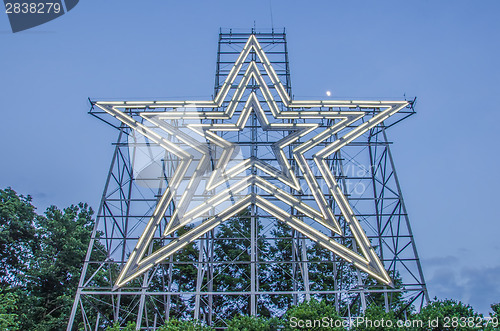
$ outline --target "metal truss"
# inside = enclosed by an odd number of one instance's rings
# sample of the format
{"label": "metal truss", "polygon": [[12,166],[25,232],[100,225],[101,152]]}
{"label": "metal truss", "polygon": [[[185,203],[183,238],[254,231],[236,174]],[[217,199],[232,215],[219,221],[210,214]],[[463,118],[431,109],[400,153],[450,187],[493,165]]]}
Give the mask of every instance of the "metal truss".
{"label": "metal truss", "polygon": [[224,329],[226,319],[238,314],[278,317],[291,305],[313,298],[330,301],[343,316],[357,316],[373,302],[403,314],[411,306],[420,306],[429,299],[386,132],[387,128],[414,114],[414,101],[293,100],[285,32],[236,32],[220,31],[213,101],[91,101],[91,114],[116,128],[119,134],[67,329],[97,330],[117,322],[124,327],[128,321],[136,322],[138,329],[153,330],[171,318],[193,318]]}

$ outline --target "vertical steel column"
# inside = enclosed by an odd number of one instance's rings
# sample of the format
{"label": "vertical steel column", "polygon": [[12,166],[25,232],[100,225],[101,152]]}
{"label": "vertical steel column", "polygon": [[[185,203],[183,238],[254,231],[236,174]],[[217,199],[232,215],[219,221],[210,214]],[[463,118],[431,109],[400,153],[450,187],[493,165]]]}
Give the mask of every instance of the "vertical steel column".
{"label": "vertical steel column", "polygon": [[[250,314],[254,317],[257,313],[257,298],[256,294],[257,288],[257,274],[256,270],[257,258],[257,231],[258,223],[257,208],[253,203],[251,206],[251,210],[250,249],[251,250],[250,255],[251,282],[250,299]],[[258,154],[257,139],[257,119],[255,113],[252,113],[252,120],[251,141],[255,143],[251,149],[251,156],[256,158]],[[252,194],[256,194],[255,188],[252,184],[251,191]],[[255,167],[253,167],[252,171],[253,175],[257,173]]]}
{"label": "vertical steel column", "polygon": [[[372,145],[372,135],[370,134],[368,141],[369,147],[368,145],[370,164],[370,169],[372,184],[373,193],[374,199],[373,198],[374,204],[375,212],[379,247],[381,247],[380,252],[380,257],[383,262],[384,258],[384,249],[382,249],[383,242],[382,241],[382,222],[381,215],[383,212],[380,207],[380,200],[376,197],[378,197],[375,168],[377,168],[374,157],[373,153],[373,149],[378,149],[380,145],[376,144]],[[384,299],[385,312],[389,312],[389,300],[387,292],[383,292]],[[381,148],[387,148],[387,145]],[[386,289],[386,287],[383,288]]]}
{"label": "vertical steel column", "polygon": [[[338,151],[337,153],[339,168],[338,166],[339,172],[337,175],[339,178],[339,184],[342,188],[343,192],[345,196],[349,196],[350,192],[348,190],[347,180],[348,176],[345,171],[341,151]],[[356,268],[356,271],[358,283],[357,285],[359,289],[358,293],[359,293],[361,304],[361,312],[365,311],[367,307],[366,298],[366,292],[363,280],[361,274],[360,270]],[[358,252],[356,241],[352,239],[352,245],[354,252]]]}
{"label": "vertical steel column", "polygon": [[307,253],[306,242],[304,238],[302,238],[301,241],[301,249],[302,271],[302,275],[304,286],[305,299],[306,301],[310,301],[310,294],[309,275],[308,260]]}
{"label": "vertical steel column", "polygon": [[[95,222],[91,237],[85,258],[79,282],[77,291],[68,322],[67,331],[71,331],[73,326],[78,308],[79,304],[81,307],[82,315],[85,315],[83,304],[81,301],[82,292],[89,264],[92,251],[94,247],[94,242],[98,240],[97,235],[99,227],[99,221],[102,220],[98,217]],[[117,161],[120,147],[120,143],[123,137],[124,130],[124,126],[120,126],[119,132],[109,169],[100,203],[98,210],[97,215],[101,215],[106,201],[107,192],[112,178],[112,173]]]}
{"label": "vertical steel column", "polygon": [[409,219],[406,207],[404,201],[398,177],[396,171],[392,154],[389,147],[386,133],[384,128],[382,132],[384,140],[387,145],[387,152],[395,181],[399,198],[399,201],[402,207],[404,215],[406,225],[411,239],[411,244],[413,252],[415,258],[420,279],[424,298],[426,302],[429,302],[430,300],[427,289],[426,284],[419,257],[414,238]]}
{"label": "vertical steel column", "polygon": [[205,243],[204,239],[200,240],[199,255],[197,266],[196,290],[194,318],[198,320],[199,318],[200,320],[201,300],[201,289],[203,284],[204,270],[204,241]]}

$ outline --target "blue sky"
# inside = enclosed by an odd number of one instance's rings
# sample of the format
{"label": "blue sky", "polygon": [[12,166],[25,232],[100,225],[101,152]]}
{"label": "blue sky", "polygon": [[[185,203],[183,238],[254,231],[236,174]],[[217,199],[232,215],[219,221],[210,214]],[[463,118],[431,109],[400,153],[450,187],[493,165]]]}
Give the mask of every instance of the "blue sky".
{"label": "blue sky", "polygon": [[85,200],[97,209],[112,153],[111,143],[117,138],[114,130],[87,114],[89,107],[87,99],[147,99],[208,98],[212,95],[219,27],[251,29],[271,28],[271,7],[273,27],[287,29],[293,91],[296,98],[324,97],[328,89],[335,98],[398,99],[417,96],[416,115],[392,128],[388,136],[394,140],[393,153],[431,297],[460,299],[486,314],[491,303],[500,302],[500,222],[497,193],[500,180],[497,130],[500,122],[497,98],[500,88],[498,56],[500,52],[499,1],[269,1],[141,1],[82,1],[70,12],[51,22],[27,31],[12,34],[6,14],[0,14],[1,75],[0,82],[2,109],[0,188],[10,186],[20,193],[32,195],[40,213],[51,203],[62,207]]}

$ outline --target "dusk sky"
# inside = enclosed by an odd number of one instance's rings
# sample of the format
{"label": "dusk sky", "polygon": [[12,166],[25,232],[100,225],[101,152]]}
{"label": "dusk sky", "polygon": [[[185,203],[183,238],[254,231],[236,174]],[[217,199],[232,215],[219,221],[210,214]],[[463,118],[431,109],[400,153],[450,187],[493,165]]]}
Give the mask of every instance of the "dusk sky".
{"label": "dusk sky", "polygon": [[22,32],[12,33],[6,13],[0,14],[0,93],[2,108],[0,188],[11,187],[20,194],[31,195],[39,213],[53,203],[61,208],[83,201],[97,210],[110,163],[117,131],[89,115],[90,105],[87,98],[105,100],[210,99],[213,89],[219,28],[268,30],[286,27],[293,93],[296,99],[326,99],[326,91],[331,91],[331,99],[400,99],[417,97],[416,114],[390,129],[387,136],[394,141],[392,150],[422,265],[431,297],[458,299],[469,304],[482,313],[488,313],[490,304],[500,302],[500,218],[498,192],[500,181],[499,131],[500,115],[497,98],[500,88],[500,1],[277,1],[146,1],[82,1],[72,11],[50,22]]}

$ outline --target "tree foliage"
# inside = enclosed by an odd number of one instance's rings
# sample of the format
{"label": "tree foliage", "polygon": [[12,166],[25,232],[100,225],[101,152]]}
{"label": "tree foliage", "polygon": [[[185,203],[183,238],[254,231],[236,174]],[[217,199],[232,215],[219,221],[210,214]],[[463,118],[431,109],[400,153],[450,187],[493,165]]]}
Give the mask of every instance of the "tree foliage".
{"label": "tree foliage", "polygon": [[54,206],[49,207],[44,215],[37,215],[29,197],[18,195],[13,189],[0,190],[0,286],[7,293],[3,295],[15,298],[20,330],[57,330],[65,328],[78,283],[81,269],[93,226],[92,210],[87,204],[81,204],[60,210]]}
{"label": "tree foliage", "polygon": [[[436,330],[434,331],[443,330],[475,330],[479,329],[474,324],[477,322],[482,320],[483,316],[475,312],[471,306],[458,301],[449,299],[443,300],[439,300],[436,298],[425,307],[413,318],[424,321],[424,326],[421,328],[416,328],[416,330]],[[465,324],[454,325],[453,320],[457,319],[458,323],[466,321]],[[468,317],[475,323],[471,326],[467,325]],[[436,325],[429,326],[428,321],[437,321]]]}
{"label": "tree foliage", "polygon": [[491,331],[489,330],[493,330],[497,331],[500,330],[500,303],[496,303],[491,305],[492,313],[490,313],[490,319],[488,324],[487,322],[486,330]]}
{"label": "tree foliage", "polygon": [[211,331],[214,330],[210,327],[201,324],[200,322],[192,320],[181,320],[172,319],[156,330],[161,331]]}
{"label": "tree foliage", "polygon": [[[328,325],[335,325],[335,320],[340,321],[341,318],[335,308],[335,307],[324,301],[319,301],[312,299],[309,301],[305,301],[295,306],[291,306],[287,311],[284,317],[285,317],[286,323],[283,330],[324,330],[325,328],[323,324],[325,320]],[[345,330],[341,327],[334,327],[327,329],[331,330]],[[295,325],[294,321],[297,322],[300,321],[305,321],[304,327],[299,324]],[[306,321],[312,321],[309,323]],[[314,322],[319,321],[321,322]]]}
{"label": "tree foliage", "polygon": [[[356,324],[355,330],[372,331],[382,330],[381,329],[388,331],[396,331],[400,329],[397,325],[397,319],[395,315],[394,311],[386,312],[382,305],[372,304],[365,310],[363,315],[363,319],[358,321],[360,322]],[[380,324],[374,324],[375,320],[376,321],[383,324],[383,328],[380,327]]]}
{"label": "tree foliage", "polygon": [[30,270],[34,252],[36,252],[39,245],[35,223],[37,216],[35,212],[35,208],[31,203],[31,197],[19,195],[13,190],[8,188],[4,190],[0,190],[0,286],[3,288],[21,286],[26,283],[26,273]]}
{"label": "tree foliage", "polygon": [[19,316],[17,312],[18,310],[17,304],[18,298],[15,294],[11,293],[7,293],[5,294],[0,291],[0,330],[11,331],[19,330],[20,325]]}
{"label": "tree foliage", "polygon": [[136,329],[136,323],[130,322],[129,322],[123,327],[117,322],[111,326],[107,328],[106,327],[106,331],[135,331]]}
{"label": "tree foliage", "polygon": [[227,331],[270,331],[277,330],[282,324],[280,320],[276,318],[268,318],[252,316],[244,315],[238,315],[232,319],[227,322]]}
{"label": "tree foliage", "polygon": [[[214,244],[215,261],[227,261],[228,263],[220,264],[215,267],[215,272],[217,275],[214,291],[249,291],[251,286],[251,264],[247,261],[250,261],[251,249],[251,219],[249,210],[245,210],[238,215],[229,219],[219,227]],[[248,296],[233,296],[216,297],[217,302],[214,302],[214,306],[217,316],[222,319],[229,319],[239,314],[250,315],[250,301]],[[269,250],[269,246],[267,242],[262,240],[258,240],[257,245],[257,253],[266,256]],[[266,266],[262,265],[258,271],[259,279],[259,283],[266,283],[264,278],[267,275]],[[262,301],[257,302],[258,308],[262,315],[269,317],[270,313],[264,305]],[[261,230],[262,232],[262,227],[256,219],[256,237]]]}
{"label": "tree foliage", "polygon": [[[37,214],[29,196],[18,195],[13,189],[0,190],[0,330],[65,330],[94,223],[91,208],[85,204],[74,205],[61,210],[54,206],[49,207],[43,215]],[[292,327],[292,320],[314,321],[327,319],[328,323],[341,320],[338,309],[342,312],[343,302],[336,308],[334,297],[326,297],[320,301],[313,299],[292,306],[292,296],[282,296],[278,299],[258,299],[260,317],[250,316],[249,297],[239,296],[228,296],[222,301],[214,302],[214,308],[219,317],[224,319],[229,330],[286,330],[299,329],[316,330],[325,329],[322,325],[308,325]],[[219,228],[214,241],[215,261],[235,261],[240,263],[215,266],[219,279],[213,291],[249,290],[250,284],[250,256],[251,218],[248,209],[228,220]],[[477,326],[445,324],[447,319],[482,321],[482,315],[474,311],[470,306],[454,300],[439,300],[435,299],[418,313],[408,315],[410,319],[424,321],[423,326],[408,330],[477,330]],[[337,282],[345,286],[356,280],[352,273],[344,271],[345,278],[336,278],[333,268],[337,260],[332,258],[331,253],[317,247],[307,247],[308,261],[332,260],[332,265],[311,263],[312,275],[310,281],[318,286],[313,290],[328,290]],[[172,257],[173,276],[184,291],[194,291],[197,274],[197,262],[200,248],[191,243]],[[257,239],[257,252],[262,259],[291,260],[294,232],[280,222],[271,235],[276,238],[274,242]],[[385,311],[383,294],[371,294],[366,297],[370,305],[363,315],[366,320],[391,320],[394,326],[401,316],[396,315],[406,304],[401,292],[392,293],[390,312]],[[289,264],[282,266],[275,264],[258,269],[260,289],[267,291],[285,291],[291,287],[294,276]],[[191,320],[171,319],[158,329],[164,331],[208,331],[213,329]],[[172,306],[171,316],[177,316],[194,304],[190,301],[183,301],[179,298]],[[109,276],[90,266],[88,272],[95,273],[95,285],[109,283]],[[135,330],[135,323],[120,326],[116,324],[106,330]],[[500,315],[500,304],[494,304],[490,316],[498,322]],[[355,330],[378,330],[374,326],[358,325]],[[96,241],[96,254],[105,254],[105,249]],[[262,232],[262,227],[256,219],[256,237]],[[391,274],[397,286],[401,280],[398,274]],[[491,323],[484,330],[498,330],[498,326]],[[152,282],[152,289],[161,288],[162,284]],[[364,286],[378,286],[367,279]],[[186,227],[178,231],[178,236],[191,228]],[[284,312],[281,319],[269,317]],[[331,330],[344,330],[340,327],[327,327]],[[176,261],[194,261],[190,263],[180,264]],[[429,326],[428,321],[437,321],[435,325]]]}
{"label": "tree foliage", "polygon": [[[166,323],[158,328],[157,331],[211,331],[214,330],[210,327],[202,325],[200,322],[192,320],[183,320],[171,319]],[[126,326],[122,327],[117,323],[110,327],[106,328],[106,331],[136,331],[136,323],[129,322]]]}
{"label": "tree foliage", "polygon": [[39,249],[34,253],[33,266],[28,273],[31,278],[26,287],[34,308],[29,312],[33,320],[38,322],[32,326],[32,330],[39,330],[56,329],[66,324],[78,283],[81,268],[85,256],[93,225],[91,208],[84,204],[77,205],[69,207],[61,211],[54,206],[48,208],[45,215],[37,218],[37,236],[39,243]]}

